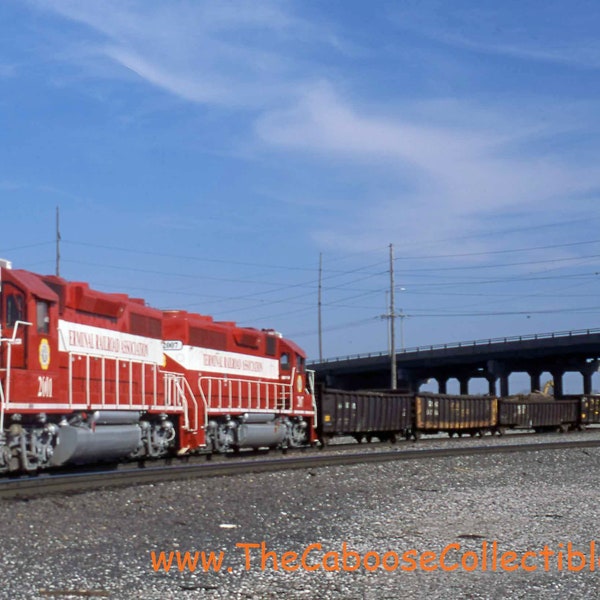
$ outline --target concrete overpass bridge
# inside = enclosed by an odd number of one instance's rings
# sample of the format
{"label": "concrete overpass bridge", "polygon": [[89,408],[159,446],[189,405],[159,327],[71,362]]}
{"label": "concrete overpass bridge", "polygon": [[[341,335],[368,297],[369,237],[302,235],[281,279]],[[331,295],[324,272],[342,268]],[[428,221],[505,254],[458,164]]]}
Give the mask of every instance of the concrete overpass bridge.
{"label": "concrete overpass bridge", "polygon": [[[420,385],[431,379],[437,380],[439,391],[445,394],[448,380],[454,378],[458,380],[461,394],[469,394],[469,381],[474,378],[487,379],[489,394],[505,396],[515,392],[509,390],[509,378],[512,373],[523,372],[529,374],[532,391],[541,389],[541,375],[545,372],[550,373],[554,382],[555,396],[563,395],[563,375],[568,372],[578,372],[582,378],[582,393],[592,393],[592,376],[600,367],[600,329],[587,329],[472,341],[410,348],[396,352],[398,387],[417,392]],[[391,357],[388,352],[340,357],[313,362],[308,367],[316,371],[316,378],[330,387],[350,390],[359,389],[390,389]]]}

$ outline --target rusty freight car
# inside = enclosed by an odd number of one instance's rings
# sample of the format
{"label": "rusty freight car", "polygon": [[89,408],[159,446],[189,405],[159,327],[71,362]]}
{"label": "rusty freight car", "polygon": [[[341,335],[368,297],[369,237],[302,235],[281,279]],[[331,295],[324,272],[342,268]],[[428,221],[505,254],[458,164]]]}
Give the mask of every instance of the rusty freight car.
{"label": "rusty freight car", "polygon": [[564,432],[579,425],[580,415],[580,400],[574,399],[558,399],[542,394],[523,394],[499,399],[499,428],[532,429],[537,432],[558,430]]}
{"label": "rusty freight car", "polygon": [[423,433],[432,433],[447,432],[450,436],[457,435],[482,435],[486,432],[497,432],[498,398],[490,396],[465,396],[423,393],[415,396],[414,401],[415,423],[413,434],[416,440]]}
{"label": "rusty freight car", "polygon": [[318,387],[317,392],[317,404],[319,412],[319,421],[318,433],[322,444],[326,445],[333,436],[344,435],[352,436],[359,442],[365,439],[370,442],[373,437],[383,441],[395,442],[398,437],[410,437],[413,422],[412,409],[413,395],[389,392],[347,391]]}
{"label": "rusty freight car", "polygon": [[599,424],[600,422],[600,396],[598,395],[585,394],[580,397],[581,406],[580,421],[580,425]]}
{"label": "rusty freight car", "polygon": [[580,402],[579,424],[580,428],[585,428],[587,425],[600,424],[600,395],[596,394],[579,394],[577,395],[565,395],[560,397],[560,400],[575,400]]}

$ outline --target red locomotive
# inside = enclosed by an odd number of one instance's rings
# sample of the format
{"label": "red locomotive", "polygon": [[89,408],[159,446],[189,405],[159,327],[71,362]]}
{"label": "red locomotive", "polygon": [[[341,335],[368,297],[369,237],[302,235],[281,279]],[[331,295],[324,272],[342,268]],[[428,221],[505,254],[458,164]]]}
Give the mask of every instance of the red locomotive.
{"label": "red locomotive", "polygon": [[101,293],[83,283],[11,269],[8,260],[0,263],[0,472],[31,471],[46,467],[131,457],[154,457],[200,451],[221,452],[247,447],[294,447],[314,442],[316,409],[305,366],[305,354],[299,347],[273,330],[259,330],[239,327],[230,322],[215,322],[212,318],[183,311],[162,311],[145,306],[144,301],[123,294]]}

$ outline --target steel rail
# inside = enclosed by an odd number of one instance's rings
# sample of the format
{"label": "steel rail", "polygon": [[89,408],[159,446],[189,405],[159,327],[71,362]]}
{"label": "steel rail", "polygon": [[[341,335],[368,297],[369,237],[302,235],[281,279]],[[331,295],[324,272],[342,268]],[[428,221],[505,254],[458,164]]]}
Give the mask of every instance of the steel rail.
{"label": "steel rail", "polygon": [[64,493],[78,493],[103,489],[151,484],[204,477],[226,476],[292,469],[320,468],[403,460],[416,460],[525,452],[580,449],[600,447],[600,440],[564,441],[434,449],[420,449],[326,455],[315,453],[306,456],[286,456],[253,461],[235,460],[166,466],[97,471],[92,473],[46,474],[0,481],[0,499],[26,499]]}

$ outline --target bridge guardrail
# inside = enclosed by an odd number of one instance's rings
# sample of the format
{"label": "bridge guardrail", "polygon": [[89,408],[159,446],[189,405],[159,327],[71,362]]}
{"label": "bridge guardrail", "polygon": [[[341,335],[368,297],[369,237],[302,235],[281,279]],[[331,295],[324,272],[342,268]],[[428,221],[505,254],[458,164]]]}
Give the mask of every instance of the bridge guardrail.
{"label": "bridge guardrail", "polygon": [[[600,328],[586,329],[536,334],[532,334],[484,339],[478,340],[412,347],[399,350],[396,350],[396,355],[428,351],[490,345],[503,344],[511,342],[520,341],[548,339],[570,337],[578,335],[587,335],[600,333]],[[318,360],[310,361],[306,364],[311,365],[330,363],[346,360],[355,360],[374,357],[389,356],[390,352],[386,351],[374,352],[341,356]]]}

